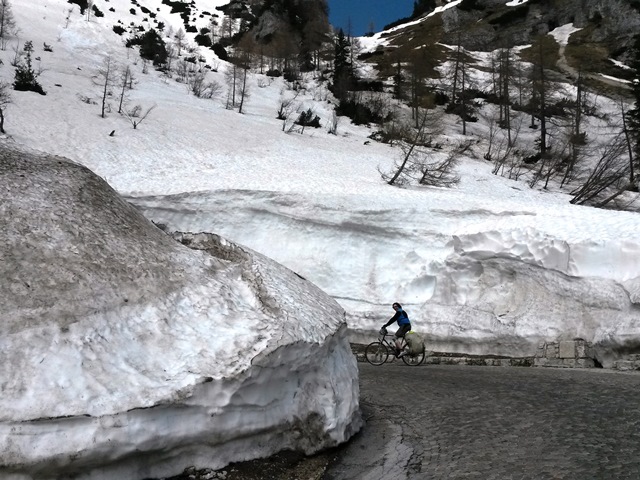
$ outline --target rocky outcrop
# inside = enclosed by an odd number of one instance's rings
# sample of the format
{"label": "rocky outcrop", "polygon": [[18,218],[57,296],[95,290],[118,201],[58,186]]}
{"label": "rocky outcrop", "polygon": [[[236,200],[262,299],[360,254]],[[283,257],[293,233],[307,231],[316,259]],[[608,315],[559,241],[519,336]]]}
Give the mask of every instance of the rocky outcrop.
{"label": "rocky outcrop", "polygon": [[581,42],[595,43],[604,46],[615,57],[625,57],[624,49],[631,44],[632,38],[640,29],[640,12],[625,0],[530,0],[517,5],[507,5],[506,0],[476,0],[462,2],[455,7],[444,10],[442,14],[442,22],[446,36],[450,37],[449,41],[453,43],[453,35],[460,35],[461,42],[466,48],[476,50],[492,50],[507,45],[522,45],[531,43],[536,36],[546,34],[557,27],[567,24],[572,24],[577,28],[586,30]]}

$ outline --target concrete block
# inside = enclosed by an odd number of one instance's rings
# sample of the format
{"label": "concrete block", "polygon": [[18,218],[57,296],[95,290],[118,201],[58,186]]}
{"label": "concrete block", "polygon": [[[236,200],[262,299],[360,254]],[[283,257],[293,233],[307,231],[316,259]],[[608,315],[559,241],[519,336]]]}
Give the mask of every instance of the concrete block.
{"label": "concrete block", "polygon": [[576,358],[576,345],[575,341],[560,341],[559,344],[559,357],[565,359],[572,359]]}

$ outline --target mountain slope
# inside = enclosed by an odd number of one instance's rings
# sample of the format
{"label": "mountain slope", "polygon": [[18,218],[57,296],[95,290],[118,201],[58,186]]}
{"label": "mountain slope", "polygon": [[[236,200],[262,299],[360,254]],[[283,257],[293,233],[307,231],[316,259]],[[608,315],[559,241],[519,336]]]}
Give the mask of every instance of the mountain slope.
{"label": "mountain slope", "polygon": [[572,24],[578,30],[569,40],[568,60],[569,64],[588,73],[604,74],[621,79],[631,79],[629,70],[620,67],[619,63],[628,63],[633,40],[640,27],[640,8],[635,4],[626,0],[614,0],[607,2],[592,0],[532,0],[518,1],[494,0],[457,0],[451,1],[420,17],[393,27],[377,35],[386,42],[374,59],[379,70],[387,71],[397,58],[410,57],[412,50],[437,43],[452,45],[460,44],[468,50],[485,51],[529,45],[538,37],[546,34],[563,25]]}
{"label": "mountain slope", "polygon": [[[334,296],[347,311],[347,321],[354,336],[369,337],[391,314],[389,307],[395,300],[405,304],[416,329],[429,333],[433,348],[507,354],[532,354],[540,341],[582,337],[599,345],[605,363],[620,353],[617,349],[634,347],[638,338],[638,214],[571,206],[569,196],[552,184],[546,189],[530,189],[526,183],[492,174],[493,164],[485,160],[491,132],[487,121],[468,124],[468,135],[462,136],[459,117],[445,113],[438,117],[439,131],[433,134],[430,158],[444,158],[462,144],[467,147],[459,157],[460,184],[451,189],[410,185],[400,189],[385,184],[378,171],[389,171],[402,156],[400,148],[370,140],[373,127],[357,126],[340,117],[336,136],[328,133],[335,101],[326,84],[309,73],[297,85],[256,73],[249,76],[251,92],[242,115],[226,107],[227,89],[211,100],[192,96],[185,83],[149,68],[125,45],[105,16],[88,21],[76,12],[66,26],[66,3],[56,0],[41,5],[15,0],[15,12],[25,36],[32,37],[44,70],[40,79],[48,94],[16,91],[7,121],[8,140],[53,154],[64,155],[91,168],[143,210],[146,216],[172,230],[213,232],[250,247],[286,265]],[[137,129],[117,113],[117,92],[109,100],[112,110],[100,118],[100,88],[90,81],[108,52],[121,65],[131,65],[138,82],[130,93],[129,105],[157,106]],[[616,104],[601,97],[602,115],[589,117],[587,125],[596,140],[608,139],[612,127],[605,120],[617,110]],[[224,86],[229,65],[204,50],[211,69],[205,77]],[[296,115],[310,108],[319,116],[322,128],[290,129]],[[103,3],[113,6],[125,24],[133,19],[124,0]],[[285,100],[293,100],[293,113],[286,124],[275,117]],[[540,130],[522,128],[519,138],[533,146]],[[10,49],[0,53],[4,61],[3,77],[10,80]],[[469,52],[480,67],[490,63],[486,52]],[[181,24],[180,17],[163,10],[162,22]],[[473,70],[480,81],[489,82],[483,67]],[[43,52],[39,47],[44,41],[53,45],[53,52]],[[536,171],[523,166],[522,178]],[[482,114],[491,114],[491,107],[484,104]],[[145,5],[165,9],[157,1]],[[369,39],[375,48],[380,37]]]}

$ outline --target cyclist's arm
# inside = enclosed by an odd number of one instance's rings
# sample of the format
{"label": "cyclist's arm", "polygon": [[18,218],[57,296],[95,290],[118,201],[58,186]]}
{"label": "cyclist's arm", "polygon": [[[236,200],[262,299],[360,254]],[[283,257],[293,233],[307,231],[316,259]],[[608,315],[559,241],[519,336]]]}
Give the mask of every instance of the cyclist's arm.
{"label": "cyclist's arm", "polygon": [[384,325],[385,328],[398,320],[399,315],[400,317],[400,312],[396,312],[392,318]]}

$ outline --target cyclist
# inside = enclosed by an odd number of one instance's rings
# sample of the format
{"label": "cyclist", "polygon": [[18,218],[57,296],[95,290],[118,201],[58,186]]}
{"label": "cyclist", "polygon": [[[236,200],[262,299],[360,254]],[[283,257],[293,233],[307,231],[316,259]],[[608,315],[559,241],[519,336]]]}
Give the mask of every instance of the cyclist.
{"label": "cyclist", "polygon": [[392,307],[395,311],[394,315],[381,329],[381,333],[386,333],[386,327],[397,321],[399,327],[395,335],[395,343],[397,351],[396,356],[402,356],[401,349],[401,344],[404,337],[411,329],[411,324],[407,314],[399,303],[395,302]]}

